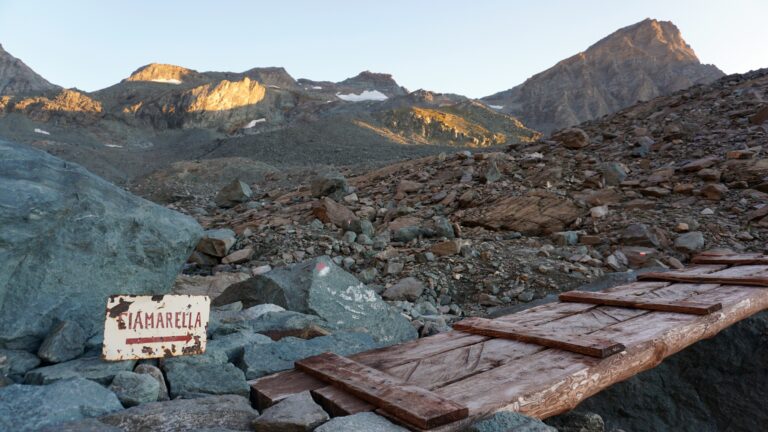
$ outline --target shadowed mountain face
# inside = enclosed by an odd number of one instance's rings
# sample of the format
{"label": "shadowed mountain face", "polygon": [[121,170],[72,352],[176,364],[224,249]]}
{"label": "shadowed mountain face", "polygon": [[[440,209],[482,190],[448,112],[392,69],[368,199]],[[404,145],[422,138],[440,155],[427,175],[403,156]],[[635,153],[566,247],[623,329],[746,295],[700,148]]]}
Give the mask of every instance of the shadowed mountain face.
{"label": "shadowed mountain face", "polygon": [[484,102],[503,112],[519,117],[526,125],[540,131],[549,132],[608,114],[643,100],[647,100],[698,84],[711,82],[724,75],[717,67],[700,63],[691,47],[684,41],[678,28],[670,22],[647,19],[638,23],[621,29],[601,40],[584,51],[560,62],[551,68],[532,77],[517,87],[483,98]]}
{"label": "shadowed mountain face", "polygon": [[38,93],[60,89],[59,87],[52,84],[36,73],[20,60],[14,57],[2,48],[0,44],[0,95],[22,95]]}

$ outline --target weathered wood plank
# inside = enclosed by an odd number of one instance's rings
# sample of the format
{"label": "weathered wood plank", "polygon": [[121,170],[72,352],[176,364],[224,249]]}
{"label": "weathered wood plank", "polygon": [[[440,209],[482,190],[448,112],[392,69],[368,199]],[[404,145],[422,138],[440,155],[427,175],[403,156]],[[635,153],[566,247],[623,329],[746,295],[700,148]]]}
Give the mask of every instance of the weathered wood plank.
{"label": "weathered wood plank", "polygon": [[730,325],[768,307],[768,296],[764,291],[746,287],[727,286],[718,288],[695,297],[696,301],[720,301],[724,305],[721,311],[702,316],[660,312],[652,312],[597,332],[594,336],[627,338],[627,351],[603,360],[556,350],[547,350],[436,390],[438,394],[466,405],[471,412],[467,420],[450,424],[435,431],[459,431],[474,418],[500,410],[518,411],[542,419],[571,409],[584,399],[611,385],[657,365],[665,358],[699,340],[711,337]]}
{"label": "weathered wood plank", "polygon": [[624,346],[620,343],[609,340],[596,338],[588,336],[581,336],[575,337],[561,336],[553,332],[545,332],[517,326],[496,320],[492,320],[481,318],[469,318],[453,325],[454,329],[471,333],[500,338],[505,338],[573,352],[595,357],[602,358],[615,354],[624,350]]}
{"label": "weathered wood plank", "polygon": [[428,429],[465,418],[469,412],[467,408],[448,399],[439,396],[420,387],[403,384],[401,380],[352,360],[332,353],[326,353],[295,362],[297,368],[315,377],[328,382],[378,407],[405,422],[421,428]]}
{"label": "weathered wood plank", "polygon": [[677,272],[652,272],[637,276],[642,280],[657,280],[674,282],[697,283],[711,283],[727,285],[743,285],[761,287],[768,287],[768,276],[756,275],[732,276],[714,274],[698,275],[690,275]]}
{"label": "weathered wood plank", "polygon": [[688,314],[705,315],[716,311],[722,309],[722,305],[718,303],[707,304],[688,301],[673,301],[649,300],[636,296],[619,295],[608,293],[599,293],[579,291],[570,291],[559,295],[559,301],[593,304],[649,310],[672,312]]}
{"label": "weathered wood plank", "polygon": [[734,265],[757,264],[768,264],[768,255],[757,253],[731,254],[712,254],[704,253],[693,257],[692,262],[702,264],[723,264]]}
{"label": "weathered wood plank", "polygon": [[367,412],[376,410],[375,406],[364,401],[352,395],[341,389],[330,385],[328,385],[311,391],[314,400],[323,407],[323,409],[333,417],[351,415],[363,412]]}

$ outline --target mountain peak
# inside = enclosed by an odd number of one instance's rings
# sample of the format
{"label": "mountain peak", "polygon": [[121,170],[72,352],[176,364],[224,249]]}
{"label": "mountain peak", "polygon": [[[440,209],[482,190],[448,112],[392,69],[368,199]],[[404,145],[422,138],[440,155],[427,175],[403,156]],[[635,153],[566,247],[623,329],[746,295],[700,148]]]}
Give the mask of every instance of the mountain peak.
{"label": "mountain peak", "polygon": [[35,72],[19,59],[8,53],[0,44],[0,95],[21,95],[41,93],[48,91],[57,90],[61,88],[51,83]]}
{"label": "mountain peak", "polygon": [[169,64],[151,63],[150,64],[140,67],[129,76],[125,81],[145,81],[175,84],[180,84],[190,77],[199,75],[199,72],[179,66]]}
{"label": "mountain peak", "polygon": [[689,87],[696,84],[709,83],[725,74],[714,66],[701,64],[691,47],[685,42],[679,29],[672,22],[646,19],[615,31],[583,51],[530,78],[517,87],[483,98],[484,102],[497,109],[520,118],[527,125],[541,131],[546,132],[576,124],[611,113],[640,101],[649,99]]}
{"label": "mountain peak", "polygon": [[699,63],[699,59],[688,43],[684,40],[678,27],[670,21],[662,21],[649,18],[618,30],[589,47],[583,54],[590,55],[608,55],[637,56],[638,52],[658,58],[665,58],[670,61]]}

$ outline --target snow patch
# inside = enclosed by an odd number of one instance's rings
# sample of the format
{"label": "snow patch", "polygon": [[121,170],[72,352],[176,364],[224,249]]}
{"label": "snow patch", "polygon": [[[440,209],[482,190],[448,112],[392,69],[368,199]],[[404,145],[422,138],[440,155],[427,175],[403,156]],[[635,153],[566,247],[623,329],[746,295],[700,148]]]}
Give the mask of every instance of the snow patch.
{"label": "snow patch", "polygon": [[35,127],[34,132],[37,133],[45,135],[50,135],[50,132],[37,128],[36,129]]}
{"label": "snow patch", "polygon": [[340,99],[347,101],[353,102],[366,101],[381,101],[389,98],[378,90],[366,90],[359,94],[345,94],[337,93],[336,96]]}
{"label": "snow patch", "polygon": [[489,107],[497,110],[500,110],[504,108],[504,105],[489,105]]}
{"label": "snow patch", "polygon": [[313,86],[310,88],[317,90],[322,90],[322,86]]}
{"label": "snow patch", "polygon": [[258,123],[266,122],[266,120],[265,118],[261,118],[259,119],[255,119],[250,121],[247,125],[243,127],[243,129],[247,129],[255,127]]}
{"label": "snow patch", "polygon": [[123,146],[122,145],[112,144],[104,144],[105,147],[114,148],[123,148]]}
{"label": "snow patch", "polygon": [[151,82],[164,83],[169,84],[178,85],[182,84],[182,81],[177,79],[163,79],[160,78],[156,79],[152,79]]}

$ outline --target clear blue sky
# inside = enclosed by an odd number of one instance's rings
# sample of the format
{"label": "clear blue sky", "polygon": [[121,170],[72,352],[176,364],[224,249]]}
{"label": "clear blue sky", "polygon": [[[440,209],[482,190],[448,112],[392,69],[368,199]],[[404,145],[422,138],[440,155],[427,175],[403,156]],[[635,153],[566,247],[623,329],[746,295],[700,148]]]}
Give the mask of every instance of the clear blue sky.
{"label": "clear blue sky", "polygon": [[258,66],[283,66],[295,77],[337,81],[366,70],[391,73],[399,83],[413,90],[420,88],[480,97],[511,87],[562,59],[583,50],[612,31],[648,17],[675,22],[703,62],[715,64],[729,74],[768,66],[768,0],[624,1],[571,0],[550,1],[476,0],[298,1],[284,0],[260,1],[230,0],[203,1],[139,0],[48,0],[0,0],[0,44],[49,80],[63,86],[92,91],[114,84],[142,65],[152,62],[172,63],[202,71],[209,70],[241,71]]}

